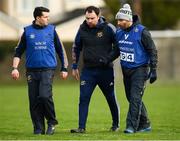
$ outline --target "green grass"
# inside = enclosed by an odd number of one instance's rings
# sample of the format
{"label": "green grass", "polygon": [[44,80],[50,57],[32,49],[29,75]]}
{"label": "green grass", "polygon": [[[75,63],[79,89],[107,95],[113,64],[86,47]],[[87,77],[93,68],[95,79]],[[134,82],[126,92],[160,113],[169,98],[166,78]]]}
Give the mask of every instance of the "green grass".
{"label": "green grass", "polygon": [[97,87],[92,97],[89,109],[89,113],[87,125],[87,132],[84,134],[70,134],[69,129],[78,127],[78,109],[79,91],[79,87],[77,83],[65,84],[60,83],[60,84],[55,83],[53,91],[56,111],[57,117],[59,124],[56,129],[56,133],[52,136],[43,135],[39,136],[32,135],[32,126],[29,114],[28,102],[27,89],[27,85],[10,85],[0,86],[0,140],[17,140],[15,139],[22,140],[166,140],[180,140],[180,109],[179,111],[180,103],[180,84],[163,84],[148,85],[146,92],[143,99],[147,107],[148,112],[152,123],[152,132],[148,133],[138,133],[130,135],[123,134],[123,131],[125,127],[125,123],[128,106],[127,100],[126,100],[122,83],[116,85],[118,102],[120,103],[121,114],[120,131],[115,133],[108,131],[111,126],[111,117],[110,112],[104,97],[100,91]]}

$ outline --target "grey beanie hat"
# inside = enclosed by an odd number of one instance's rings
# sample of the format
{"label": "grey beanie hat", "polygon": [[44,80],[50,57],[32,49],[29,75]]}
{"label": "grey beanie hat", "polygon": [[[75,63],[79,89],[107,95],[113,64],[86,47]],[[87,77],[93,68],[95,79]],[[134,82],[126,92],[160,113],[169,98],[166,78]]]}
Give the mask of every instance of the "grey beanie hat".
{"label": "grey beanie hat", "polygon": [[117,19],[123,19],[128,21],[132,21],[132,12],[131,8],[129,4],[124,4],[122,8],[121,7],[116,15],[115,19],[119,20]]}

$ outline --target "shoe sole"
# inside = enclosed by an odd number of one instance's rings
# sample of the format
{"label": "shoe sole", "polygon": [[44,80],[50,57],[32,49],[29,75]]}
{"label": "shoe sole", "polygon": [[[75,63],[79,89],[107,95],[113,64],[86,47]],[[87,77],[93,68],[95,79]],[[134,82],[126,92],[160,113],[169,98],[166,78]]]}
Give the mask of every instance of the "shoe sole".
{"label": "shoe sole", "polygon": [[136,133],[134,131],[130,130],[129,131],[128,129],[123,132],[126,134],[131,134]]}
{"label": "shoe sole", "polygon": [[142,129],[136,132],[150,132],[151,131],[151,127],[147,127],[149,128]]}
{"label": "shoe sole", "polygon": [[120,129],[113,130],[111,129],[110,128],[110,132],[118,132]]}
{"label": "shoe sole", "polygon": [[85,133],[85,131],[81,132],[79,132],[74,130],[70,130],[71,133]]}

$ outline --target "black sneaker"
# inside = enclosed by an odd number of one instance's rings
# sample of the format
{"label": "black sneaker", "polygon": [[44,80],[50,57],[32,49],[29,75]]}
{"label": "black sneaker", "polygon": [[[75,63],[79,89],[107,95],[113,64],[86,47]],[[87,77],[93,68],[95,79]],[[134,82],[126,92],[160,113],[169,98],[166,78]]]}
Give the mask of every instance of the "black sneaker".
{"label": "black sneaker", "polygon": [[85,133],[85,129],[83,128],[78,128],[76,129],[71,129],[70,132],[73,133]]}
{"label": "black sneaker", "polygon": [[55,131],[55,125],[50,124],[50,126],[49,124],[46,132],[47,135],[53,135]]}
{"label": "black sneaker", "polygon": [[38,135],[45,134],[45,133],[44,129],[43,132],[41,129],[37,129],[35,130],[34,131],[34,135]]}
{"label": "black sneaker", "polygon": [[110,129],[110,131],[115,132],[119,131],[119,127],[117,126],[112,126]]}

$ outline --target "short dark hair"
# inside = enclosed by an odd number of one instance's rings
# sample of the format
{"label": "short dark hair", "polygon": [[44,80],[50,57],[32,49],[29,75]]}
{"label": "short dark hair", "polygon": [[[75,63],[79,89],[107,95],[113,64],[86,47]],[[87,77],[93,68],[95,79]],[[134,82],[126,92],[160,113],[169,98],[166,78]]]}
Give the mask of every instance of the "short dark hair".
{"label": "short dark hair", "polygon": [[38,16],[42,16],[42,12],[50,12],[50,10],[48,8],[44,7],[36,7],[34,10],[33,15],[36,20],[37,15]]}
{"label": "short dark hair", "polygon": [[100,10],[98,7],[92,6],[90,6],[85,9],[85,13],[88,12],[88,13],[92,13],[94,11],[95,12],[97,16],[99,16]]}

